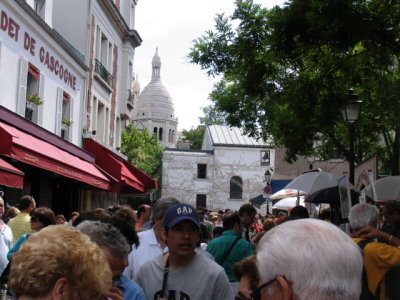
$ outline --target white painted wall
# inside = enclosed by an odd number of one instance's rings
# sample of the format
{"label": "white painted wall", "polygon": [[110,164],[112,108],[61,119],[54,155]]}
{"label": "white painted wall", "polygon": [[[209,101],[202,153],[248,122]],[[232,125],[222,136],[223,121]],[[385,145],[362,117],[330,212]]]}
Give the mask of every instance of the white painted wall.
{"label": "white painted wall", "polygon": [[[264,186],[263,177],[266,167],[260,165],[260,148],[214,147],[214,152],[198,151],[193,151],[165,150],[163,155],[162,178],[162,185],[161,189],[162,197],[175,197],[181,201],[192,205],[196,205],[196,194],[207,194],[207,208],[215,210],[229,208],[234,210],[238,210],[240,206],[251,198],[261,194]],[[243,195],[242,199],[230,199],[230,179],[234,176],[238,176],[242,178],[243,186]],[[197,164],[202,163],[207,164],[207,179],[197,179]],[[274,162],[274,150],[271,148],[271,161]]]}
{"label": "white painted wall", "polygon": [[[14,1],[0,2],[0,11],[3,24],[8,23],[8,27],[0,27],[0,41],[1,45],[0,56],[0,90],[3,94],[0,98],[0,104],[13,112],[17,112],[17,93],[19,85],[19,64],[21,57],[35,65],[44,76],[43,117],[42,127],[55,134],[56,122],[56,111],[57,88],[60,88],[70,94],[73,99],[72,127],[72,138],[71,142],[79,146],[81,145],[81,130],[82,102],[84,98],[84,90],[86,71],[37,23]],[[46,65],[46,55],[47,53],[64,68],[69,70],[76,80],[75,84],[66,82]]]}

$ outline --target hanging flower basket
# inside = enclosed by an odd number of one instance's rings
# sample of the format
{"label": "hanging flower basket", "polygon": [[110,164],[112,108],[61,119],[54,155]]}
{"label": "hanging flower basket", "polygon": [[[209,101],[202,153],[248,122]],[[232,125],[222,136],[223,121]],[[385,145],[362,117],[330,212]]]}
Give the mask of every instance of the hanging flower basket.
{"label": "hanging flower basket", "polygon": [[61,123],[67,126],[71,126],[73,122],[72,120],[66,119],[63,118],[61,121]]}
{"label": "hanging flower basket", "polygon": [[33,95],[29,95],[27,99],[30,102],[36,105],[41,105],[45,102],[36,94],[31,94]]}

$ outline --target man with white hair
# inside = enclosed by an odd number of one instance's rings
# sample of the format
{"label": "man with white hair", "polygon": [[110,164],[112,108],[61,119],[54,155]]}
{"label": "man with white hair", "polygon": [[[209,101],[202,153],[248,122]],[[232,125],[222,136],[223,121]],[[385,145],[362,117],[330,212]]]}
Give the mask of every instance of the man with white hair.
{"label": "man with white hair", "polygon": [[362,256],[359,247],[342,231],[337,227],[325,221],[314,219],[299,219],[282,223],[268,231],[261,239],[258,245],[256,257],[260,275],[260,284],[257,291],[261,294],[261,300],[274,299],[295,300],[340,300],[344,299],[351,300],[358,300],[361,290]]}
{"label": "man with white hair", "polygon": [[[368,204],[356,204],[351,209],[348,216],[350,225],[351,232],[360,238],[353,238],[353,240],[363,248],[364,254],[364,262],[365,270],[368,281],[368,288],[370,293],[377,299],[386,299],[385,294],[392,292],[384,289],[385,274],[392,268],[400,265],[400,249],[394,246],[398,246],[398,239],[387,233],[375,229],[379,218],[379,211],[376,206]],[[379,238],[379,239],[387,242],[387,244],[374,241],[370,238]],[[393,288],[398,289],[398,287]]]}

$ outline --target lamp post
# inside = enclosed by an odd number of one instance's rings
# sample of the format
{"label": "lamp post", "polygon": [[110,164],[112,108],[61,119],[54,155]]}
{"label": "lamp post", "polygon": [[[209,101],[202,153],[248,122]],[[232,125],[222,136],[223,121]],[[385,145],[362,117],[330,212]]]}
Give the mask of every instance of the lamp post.
{"label": "lamp post", "polygon": [[354,184],[354,163],[355,159],[354,146],[354,135],[355,131],[354,124],[359,118],[361,107],[362,101],[358,99],[358,96],[352,88],[348,92],[349,103],[345,107],[343,111],[343,115],[344,121],[349,124],[349,150],[350,154],[349,161],[349,169],[350,177],[349,179],[352,184]]}
{"label": "lamp post", "polygon": [[[265,196],[269,195],[267,194],[272,194],[272,189],[270,185],[272,174],[270,170],[268,169],[267,169],[264,174],[264,180],[266,183],[266,185],[263,190],[266,195]],[[267,208],[267,212],[269,215],[270,211],[270,202],[268,198],[266,200]]]}
{"label": "lamp post", "polygon": [[271,173],[269,169],[268,168],[264,174],[264,176],[265,182],[268,184],[266,185],[270,185],[270,182],[272,174]]}
{"label": "lamp post", "polygon": [[314,156],[310,156],[308,157],[307,158],[307,162],[309,165],[309,170],[312,170],[313,169],[313,165],[315,161],[315,157]]}

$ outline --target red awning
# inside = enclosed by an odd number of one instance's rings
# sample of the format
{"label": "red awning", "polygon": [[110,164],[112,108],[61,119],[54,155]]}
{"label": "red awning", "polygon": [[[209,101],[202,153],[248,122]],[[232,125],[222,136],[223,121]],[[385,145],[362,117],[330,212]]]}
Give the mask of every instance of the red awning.
{"label": "red awning", "polygon": [[0,160],[0,185],[4,185],[9,187],[22,189],[23,187],[23,183],[24,173],[7,162],[1,159]]}
{"label": "red awning", "polygon": [[157,187],[157,182],[149,176],[124,159],[95,141],[91,139],[85,139],[84,144],[84,148],[91,153],[95,155],[96,163],[100,168],[119,180],[119,182],[114,186],[113,190],[120,192],[122,190],[127,190],[127,186],[135,191],[146,192]]}
{"label": "red awning", "polygon": [[0,122],[0,154],[4,155],[34,166],[43,169],[83,182],[101,189],[110,190],[110,181],[91,163],[83,160],[51,144],[6,124]]}

